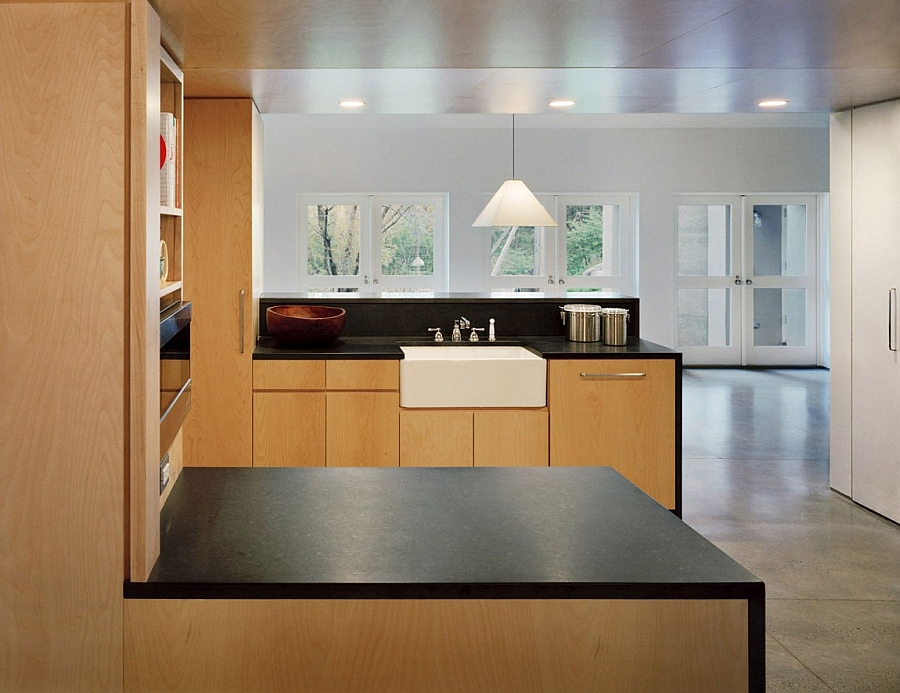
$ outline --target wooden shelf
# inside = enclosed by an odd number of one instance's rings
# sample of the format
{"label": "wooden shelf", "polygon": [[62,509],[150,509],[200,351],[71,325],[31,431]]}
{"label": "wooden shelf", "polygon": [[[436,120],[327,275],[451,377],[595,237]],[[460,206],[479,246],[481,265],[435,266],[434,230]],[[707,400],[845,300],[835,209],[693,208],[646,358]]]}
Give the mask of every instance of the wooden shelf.
{"label": "wooden shelf", "polygon": [[181,289],[182,287],[182,281],[178,280],[179,281],[168,281],[162,284],[160,288],[160,296],[161,298],[171,294]]}
{"label": "wooden shelf", "polygon": [[170,206],[160,206],[160,213],[161,215],[181,217],[183,216],[183,211],[181,208]]}

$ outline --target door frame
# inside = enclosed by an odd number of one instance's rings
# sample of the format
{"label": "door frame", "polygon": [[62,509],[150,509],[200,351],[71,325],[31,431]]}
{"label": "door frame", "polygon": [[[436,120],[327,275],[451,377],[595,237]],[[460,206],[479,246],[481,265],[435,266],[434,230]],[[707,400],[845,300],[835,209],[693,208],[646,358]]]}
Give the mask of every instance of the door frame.
{"label": "door frame", "polygon": [[[827,313],[827,273],[823,266],[823,258],[827,257],[827,245],[825,241],[827,221],[827,193],[758,193],[748,194],[711,193],[707,194],[675,194],[673,205],[673,217],[676,251],[673,279],[673,312],[675,348],[683,353],[685,365],[721,366],[813,366],[823,364],[823,329],[827,329],[821,317]],[[768,277],[760,287],[752,272],[752,234],[746,232],[747,225],[752,223],[753,204],[791,205],[804,203],[807,208],[807,222],[810,226],[807,253],[807,267],[810,277],[787,278],[787,284],[798,284],[809,290],[807,305],[807,343],[799,357],[796,351],[787,358],[783,347],[752,347],[753,301],[752,288],[769,288]],[[690,277],[679,276],[677,253],[678,209],[682,205],[731,205],[731,271],[730,275]],[[728,346],[683,346],[678,343],[678,290],[688,288],[729,288],[730,332]],[[749,286],[744,283],[748,278],[752,282]]]}

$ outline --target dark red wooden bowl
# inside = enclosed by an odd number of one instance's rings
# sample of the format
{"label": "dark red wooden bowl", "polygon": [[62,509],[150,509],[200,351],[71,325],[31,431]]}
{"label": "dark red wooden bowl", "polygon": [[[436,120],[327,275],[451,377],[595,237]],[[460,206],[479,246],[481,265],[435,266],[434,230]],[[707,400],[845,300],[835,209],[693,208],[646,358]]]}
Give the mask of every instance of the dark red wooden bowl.
{"label": "dark red wooden bowl", "polygon": [[345,322],[346,311],[341,308],[313,305],[280,305],[266,308],[266,325],[271,336],[278,342],[285,345],[299,345],[328,344],[339,338]]}

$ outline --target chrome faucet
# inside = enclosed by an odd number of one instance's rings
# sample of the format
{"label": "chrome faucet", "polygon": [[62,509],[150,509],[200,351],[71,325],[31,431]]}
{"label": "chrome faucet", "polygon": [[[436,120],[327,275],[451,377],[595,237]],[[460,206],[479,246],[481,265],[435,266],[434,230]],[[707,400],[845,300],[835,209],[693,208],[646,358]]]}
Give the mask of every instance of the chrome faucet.
{"label": "chrome faucet", "polygon": [[482,328],[470,327],[471,331],[469,339],[470,342],[479,342],[479,337],[477,333],[479,331],[484,331],[485,328],[481,327]]}
{"label": "chrome faucet", "polygon": [[455,320],[453,330],[451,336],[451,342],[461,342],[462,338],[461,329],[469,329],[471,325],[470,321],[462,316],[459,320]]}

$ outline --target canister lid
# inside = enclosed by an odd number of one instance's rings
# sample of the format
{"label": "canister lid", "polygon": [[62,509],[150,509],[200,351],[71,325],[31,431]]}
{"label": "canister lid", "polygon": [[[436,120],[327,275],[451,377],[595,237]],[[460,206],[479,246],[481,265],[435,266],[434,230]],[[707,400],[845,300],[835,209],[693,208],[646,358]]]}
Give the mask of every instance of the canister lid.
{"label": "canister lid", "polygon": [[629,311],[628,309],[620,308],[603,308],[601,312],[605,314],[620,315],[627,315]]}
{"label": "canister lid", "polygon": [[567,304],[560,307],[563,311],[575,313],[602,313],[604,309],[600,306],[591,304]]}

